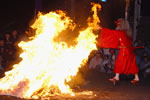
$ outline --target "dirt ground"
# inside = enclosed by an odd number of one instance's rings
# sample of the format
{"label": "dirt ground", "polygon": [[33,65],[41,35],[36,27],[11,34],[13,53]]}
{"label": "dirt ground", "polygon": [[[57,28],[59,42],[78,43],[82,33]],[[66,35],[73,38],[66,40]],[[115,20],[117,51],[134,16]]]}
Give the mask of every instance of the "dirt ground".
{"label": "dirt ground", "polygon": [[[150,100],[150,79],[141,79],[140,83],[136,86],[135,86],[129,82],[132,78],[133,77],[121,76],[120,81],[119,83],[114,86],[114,85],[107,80],[114,75],[110,74],[97,72],[95,72],[90,74],[89,74],[86,79],[86,84],[78,86],[72,90],[75,92],[75,96],[62,95],[56,96],[52,96],[36,99],[34,99],[34,100]],[[33,100],[33,99],[24,99],[19,98],[11,96],[1,95],[0,98],[0,100]]]}

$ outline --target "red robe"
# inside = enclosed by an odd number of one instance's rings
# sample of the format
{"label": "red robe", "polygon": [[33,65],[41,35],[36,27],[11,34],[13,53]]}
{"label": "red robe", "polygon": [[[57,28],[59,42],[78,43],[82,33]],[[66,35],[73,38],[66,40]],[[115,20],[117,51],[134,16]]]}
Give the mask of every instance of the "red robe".
{"label": "red robe", "polygon": [[[137,65],[136,64],[136,57],[134,51],[135,48],[134,48],[132,44],[132,40],[127,36],[125,31],[112,30],[104,28],[102,28],[102,30],[99,36],[98,45],[99,46],[105,48],[111,48],[120,49],[118,56],[116,60],[114,69],[114,73],[127,74],[127,75],[129,74],[133,74],[138,73],[139,70]],[[119,46],[124,47],[122,48],[118,48]]]}

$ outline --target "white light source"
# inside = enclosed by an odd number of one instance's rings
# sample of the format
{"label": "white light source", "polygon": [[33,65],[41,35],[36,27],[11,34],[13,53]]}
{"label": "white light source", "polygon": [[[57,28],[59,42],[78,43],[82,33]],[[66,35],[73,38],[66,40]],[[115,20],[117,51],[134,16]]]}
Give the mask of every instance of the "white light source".
{"label": "white light source", "polygon": [[100,0],[103,2],[107,2],[107,0]]}

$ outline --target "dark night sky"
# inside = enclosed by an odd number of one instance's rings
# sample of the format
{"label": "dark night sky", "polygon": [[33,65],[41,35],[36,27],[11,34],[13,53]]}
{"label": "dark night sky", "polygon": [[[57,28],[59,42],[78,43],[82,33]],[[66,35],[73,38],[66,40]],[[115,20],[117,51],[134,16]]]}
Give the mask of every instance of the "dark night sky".
{"label": "dark night sky", "polygon": [[[26,23],[30,19],[33,17],[34,11],[34,0],[3,0],[2,4],[1,2],[0,5],[0,10],[1,14],[0,19],[1,21],[0,26],[2,30],[8,29],[8,27],[10,28],[23,27]],[[17,25],[19,26],[16,26]]]}
{"label": "dark night sky", "polygon": [[[1,0],[0,7],[0,13],[1,11],[0,20],[0,31],[6,31],[6,29],[10,28],[18,28],[27,27],[29,23],[33,18],[35,13],[35,0]],[[101,3],[103,7],[101,12],[101,19],[104,20],[107,25],[104,24],[105,27],[112,25],[111,20],[116,20],[116,18],[121,17],[122,17],[124,13],[123,8],[124,10],[124,4],[120,4],[122,5],[119,4],[120,1],[122,3],[123,0],[121,0],[118,2],[115,2],[119,0],[108,0],[108,2],[106,3],[102,3],[100,1],[96,0],[89,0],[85,5],[85,1],[87,0],[76,0],[75,4],[77,12],[76,10],[76,16],[79,16],[79,20],[82,19],[82,15],[87,15],[90,13],[89,9],[90,9],[90,2],[92,2],[92,1]],[[65,10],[68,12],[70,12],[70,7],[67,2],[70,0],[43,0],[42,3],[42,12],[48,12],[52,10],[60,9]],[[150,8],[148,1],[150,0],[142,0],[141,12],[142,16],[150,16],[149,10]],[[132,10],[131,13],[133,14]],[[110,24],[110,25],[107,24],[111,23]],[[79,14],[82,13],[81,15]],[[133,6],[135,5],[131,5]],[[134,7],[130,7],[132,8]],[[85,10],[89,10],[87,11]]]}
{"label": "dark night sky", "polygon": [[141,9],[141,15],[144,16],[150,16],[150,10],[149,12],[150,6],[150,0],[142,0]]}

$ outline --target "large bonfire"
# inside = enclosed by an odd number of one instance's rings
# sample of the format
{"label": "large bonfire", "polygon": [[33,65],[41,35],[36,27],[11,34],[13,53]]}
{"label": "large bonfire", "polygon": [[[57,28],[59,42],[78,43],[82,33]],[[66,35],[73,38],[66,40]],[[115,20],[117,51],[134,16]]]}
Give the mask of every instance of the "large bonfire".
{"label": "large bonfire", "polygon": [[74,95],[73,91],[72,90],[67,83],[71,80],[71,77],[76,75],[81,65],[85,63],[91,51],[97,49],[96,46],[96,41],[97,35],[93,34],[93,30],[100,21],[97,15],[97,8],[99,11],[102,7],[98,4],[96,4],[92,3],[93,7],[92,8],[93,13],[94,11],[93,17],[89,18],[88,26],[85,30],[78,32],[80,33],[76,39],[75,38],[76,45],[70,46],[68,46],[66,42],[57,42],[57,37],[61,35],[58,35],[65,30],[71,29],[73,30],[75,26],[75,23],[68,17],[66,15],[63,11],[60,10],[55,12],[50,12],[47,14],[43,14],[39,13],[39,15],[32,26],[31,27],[36,30],[35,35],[32,39],[26,42],[22,41],[17,45],[22,48],[23,52],[19,55],[22,59],[22,61],[18,64],[13,65],[13,69],[5,73],[5,77],[3,77],[0,81],[0,94],[3,95],[10,95],[19,97],[24,98],[30,98],[41,97],[49,95],[53,92],[53,94],[67,94]]}

